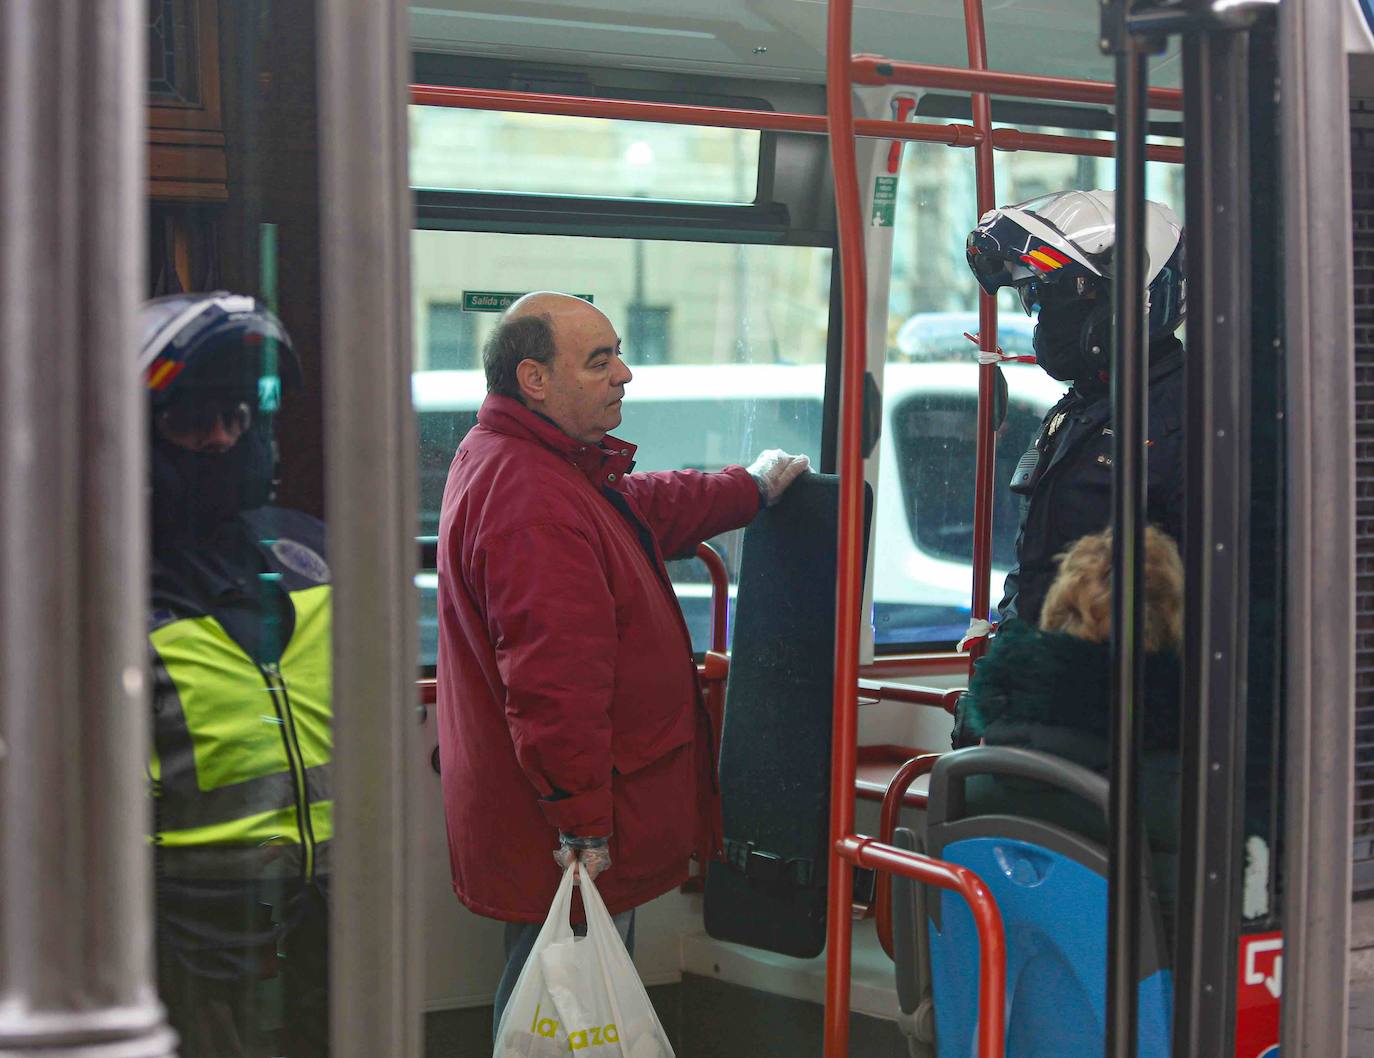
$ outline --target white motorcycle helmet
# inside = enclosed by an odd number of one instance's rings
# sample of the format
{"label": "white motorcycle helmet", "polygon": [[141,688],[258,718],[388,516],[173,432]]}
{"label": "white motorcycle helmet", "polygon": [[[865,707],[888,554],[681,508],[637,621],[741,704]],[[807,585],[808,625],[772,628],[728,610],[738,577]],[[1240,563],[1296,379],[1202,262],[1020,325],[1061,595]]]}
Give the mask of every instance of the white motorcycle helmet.
{"label": "white motorcycle helmet", "polygon": [[[1110,351],[1111,313],[1110,297],[1115,240],[1114,192],[1069,190],[986,212],[966,241],[966,261],[983,289],[992,294],[1005,285],[1015,289],[1028,316],[1040,312],[1041,327],[1045,327],[1047,306],[1053,314],[1067,306],[1076,306],[1081,360],[1105,370]],[[1185,316],[1184,247],[1182,223],[1168,206],[1150,200],[1146,204],[1146,287],[1149,337],[1152,341],[1175,331]]]}

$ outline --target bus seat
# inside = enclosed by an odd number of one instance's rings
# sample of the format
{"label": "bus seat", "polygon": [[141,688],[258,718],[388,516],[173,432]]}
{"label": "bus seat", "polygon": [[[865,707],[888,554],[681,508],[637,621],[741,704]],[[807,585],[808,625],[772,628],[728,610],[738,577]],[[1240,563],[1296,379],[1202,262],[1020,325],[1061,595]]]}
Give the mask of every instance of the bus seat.
{"label": "bus seat", "polygon": [[[1107,851],[1102,845],[1049,822],[1025,817],[965,814],[965,781],[973,776],[993,776],[1046,783],[1108,811],[1108,782],[1098,774],[1045,754],[1003,747],[975,747],[945,755],[932,771],[924,848],[928,855],[969,868],[983,880],[1000,908],[1007,944],[1007,1057],[1022,1058],[1052,1054],[1101,1054],[1105,1045],[1107,954]],[[928,960],[928,996],[933,1002],[937,1054],[943,1058],[971,1055],[976,1037],[978,947],[972,914],[960,895],[942,890],[928,894],[924,914],[914,919],[911,886],[903,886],[901,918],[894,898],[894,932],[906,928],[898,955],[917,964],[898,968],[898,978],[920,979],[922,955]],[[1167,964],[1168,950],[1155,897],[1147,881],[1142,890],[1138,1041],[1139,1058],[1167,1058],[1170,1052],[1173,976]]]}
{"label": "bus seat", "polygon": [[[762,511],[745,532],[742,548],[731,659],[719,761],[726,862],[713,864],[707,876],[704,900],[705,928],[715,938],[803,958],[818,956],[825,944],[830,762],[833,704],[836,552],[840,479],[832,475],[808,474],[796,480],[776,507]],[[872,508],[872,492],[865,486],[864,540]]]}

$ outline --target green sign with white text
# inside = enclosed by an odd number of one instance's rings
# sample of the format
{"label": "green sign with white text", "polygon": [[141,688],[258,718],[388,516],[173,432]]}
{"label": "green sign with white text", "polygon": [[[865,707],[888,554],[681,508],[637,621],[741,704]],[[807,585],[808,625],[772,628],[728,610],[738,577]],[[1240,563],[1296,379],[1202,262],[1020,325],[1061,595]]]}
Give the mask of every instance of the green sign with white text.
{"label": "green sign with white text", "polygon": [[894,219],[897,183],[897,176],[879,176],[875,178],[871,227],[893,227]]}
{"label": "green sign with white text", "polygon": [[[462,294],[462,310],[466,312],[502,312],[527,292],[471,291],[464,290]],[[573,294],[572,296],[590,303],[595,302],[592,294]]]}

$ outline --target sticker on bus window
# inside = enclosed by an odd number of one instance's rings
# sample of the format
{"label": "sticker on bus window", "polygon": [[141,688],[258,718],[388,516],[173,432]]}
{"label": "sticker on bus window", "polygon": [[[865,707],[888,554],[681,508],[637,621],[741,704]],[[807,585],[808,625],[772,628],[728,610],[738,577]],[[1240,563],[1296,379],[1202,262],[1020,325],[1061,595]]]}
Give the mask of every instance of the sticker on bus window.
{"label": "sticker on bus window", "polygon": [[871,225],[875,227],[893,227],[894,221],[897,181],[897,176],[880,176],[875,177]]}
{"label": "sticker on bus window", "polygon": [[[527,292],[477,291],[463,290],[461,305],[463,312],[502,312]],[[594,303],[593,295],[584,293],[570,295],[590,303]]]}

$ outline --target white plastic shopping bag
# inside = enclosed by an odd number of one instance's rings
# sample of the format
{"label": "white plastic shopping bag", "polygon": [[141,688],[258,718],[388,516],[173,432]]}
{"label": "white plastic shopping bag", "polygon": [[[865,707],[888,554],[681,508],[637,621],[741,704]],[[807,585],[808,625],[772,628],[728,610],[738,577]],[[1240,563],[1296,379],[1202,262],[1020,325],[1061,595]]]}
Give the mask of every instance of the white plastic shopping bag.
{"label": "white plastic shopping bag", "polygon": [[674,1053],[615,926],[592,881],[582,871],[579,883],[587,921],[586,937],[575,936],[569,922],[573,888],[573,867],[567,868],[547,917],[506,1007],[496,1037],[493,1058],[558,1058],[581,1051],[579,1058],[674,1058]]}

